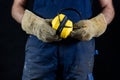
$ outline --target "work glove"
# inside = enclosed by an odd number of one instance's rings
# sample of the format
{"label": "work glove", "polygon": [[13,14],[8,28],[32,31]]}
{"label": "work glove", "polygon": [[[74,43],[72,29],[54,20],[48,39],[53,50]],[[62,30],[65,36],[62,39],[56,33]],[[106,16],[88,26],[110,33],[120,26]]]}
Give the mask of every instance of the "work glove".
{"label": "work glove", "polygon": [[107,27],[107,23],[103,14],[101,13],[97,15],[97,16],[87,20],[81,20],[74,24],[74,29],[71,33],[70,36],[73,38],[84,41],[87,41],[93,38],[94,37],[98,37],[104,33]]}
{"label": "work glove", "polygon": [[36,15],[30,11],[29,10],[25,10],[25,12],[22,19],[22,23],[20,24],[22,24],[22,28],[27,34],[31,34],[36,36],[36,37],[44,42],[50,42],[57,41],[61,40],[57,34],[56,36],[56,30],[54,29],[50,26],[51,20],[52,19],[44,19]]}

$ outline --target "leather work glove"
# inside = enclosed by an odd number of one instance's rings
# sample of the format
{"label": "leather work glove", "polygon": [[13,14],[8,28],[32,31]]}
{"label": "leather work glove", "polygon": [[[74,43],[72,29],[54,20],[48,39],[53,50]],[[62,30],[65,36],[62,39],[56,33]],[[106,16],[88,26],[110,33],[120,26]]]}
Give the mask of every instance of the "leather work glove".
{"label": "leather work glove", "polygon": [[93,38],[94,37],[98,37],[104,33],[107,27],[107,23],[103,14],[101,13],[95,17],[92,18],[87,20],[81,20],[74,24],[74,29],[71,33],[70,36],[73,38],[84,41],[87,41]]}
{"label": "leather work glove", "polygon": [[60,40],[59,36],[56,35],[56,30],[51,27],[50,25],[51,21],[51,19],[44,19],[36,15],[30,11],[29,10],[25,10],[25,12],[22,19],[22,24],[21,22],[22,26],[22,29],[28,34],[32,34],[36,36],[36,37],[44,42],[48,42],[59,41]]}

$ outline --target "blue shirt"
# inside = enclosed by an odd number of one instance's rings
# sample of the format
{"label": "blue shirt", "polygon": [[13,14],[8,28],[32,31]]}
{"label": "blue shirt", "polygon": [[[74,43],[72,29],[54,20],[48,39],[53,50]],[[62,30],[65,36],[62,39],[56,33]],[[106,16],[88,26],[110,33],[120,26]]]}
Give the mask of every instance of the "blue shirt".
{"label": "blue shirt", "polygon": [[[81,13],[82,18],[87,19],[88,18],[90,18],[92,14],[91,1],[92,0],[34,0],[33,12],[34,12],[38,15],[44,18],[53,18],[58,14],[61,9],[68,8],[73,8],[77,10],[77,11]],[[76,22],[80,20],[81,18],[78,14],[77,16],[77,13],[73,11],[63,11],[65,12],[61,12],[63,13],[70,19],[74,22]]]}

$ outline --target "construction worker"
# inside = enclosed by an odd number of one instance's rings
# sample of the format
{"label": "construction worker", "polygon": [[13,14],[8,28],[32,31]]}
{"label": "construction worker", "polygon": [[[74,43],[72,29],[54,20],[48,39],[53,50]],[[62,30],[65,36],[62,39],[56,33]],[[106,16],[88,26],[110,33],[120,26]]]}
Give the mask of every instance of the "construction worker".
{"label": "construction worker", "polygon": [[[33,6],[33,10],[30,10],[26,8],[26,6],[27,0],[14,0],[11,12],[12,17],[20,24],[23,31],[30,35],[28,38],[26,45],[25,54],[25,61],[23,73],[22,80],[93,80],[94,78],[92,73],[93,71],[94,62],[95,46],[95,39],[93,38],[101,36],[106,30],[108,25],[112,22],[113,19],[115,14],[114,9],[112,2],[112,0],[99,0],[102,11],[97,15],[93,17],[92,16],[92,9],[91,0],[34,0]],[[51,25],[52,22],[57,15],[60,10],[64,9],[66,8],[70,8],[75,9],[79,12],[81,13],[82,18],[81,18],[71,11],[65,11],[64,13],[73,23],[73,27],[70,32],[68,36],[64,38],[59,35],[61,34],[63,29],[60,32],[60,34],[56,34],[58,30],[53,28],[53,25]]]}

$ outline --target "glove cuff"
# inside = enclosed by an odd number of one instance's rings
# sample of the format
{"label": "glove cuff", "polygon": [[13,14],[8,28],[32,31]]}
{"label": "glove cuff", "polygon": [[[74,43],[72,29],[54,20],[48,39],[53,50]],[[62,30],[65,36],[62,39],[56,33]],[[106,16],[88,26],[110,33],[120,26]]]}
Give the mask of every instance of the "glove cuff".
{"label": "glove cuff", "polygon": [[104,33],[107,27],[107,22],[103,13],[98,14],[96,17],[95,17],[89,20],[92,22],[93,22],[94,26],[97,26],[95,27],[97,32],[95,36],[95,37],[99,37],[100,35]]}
{"label": "glove cuff", "polygon": [[34,23],[36,20],[40,20],[41,22],[45,20],[41,18],[36,15],[30,11],[26,9],[23,16],[21,26],[22,24],[22,29],[28,34],[34,34],[34,30],[33,32],[34,28]]}

